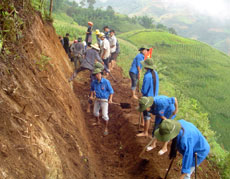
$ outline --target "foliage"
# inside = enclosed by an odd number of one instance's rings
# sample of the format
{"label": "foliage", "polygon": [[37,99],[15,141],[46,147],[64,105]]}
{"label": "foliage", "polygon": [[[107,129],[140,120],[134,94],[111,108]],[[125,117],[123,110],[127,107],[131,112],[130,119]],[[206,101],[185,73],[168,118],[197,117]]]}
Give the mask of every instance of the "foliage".
{"label": "foliage", "polygon": [[8,42],[14,42],[22,36],[23,23],[22,19],[18,16],[18,13],[15,8],[13,3],[6,1],[8,0],[3,0],[0,4],[0,34],[1,48],[4,48],[5,43]]}
{"label": "foliage", "polygon": [[43,71],[46,70],[47,65],[49,64],[50,58],[47,56],[43,54],[41,54],[40,59],[36,61],[36,65],[38,65],[39,70]]}

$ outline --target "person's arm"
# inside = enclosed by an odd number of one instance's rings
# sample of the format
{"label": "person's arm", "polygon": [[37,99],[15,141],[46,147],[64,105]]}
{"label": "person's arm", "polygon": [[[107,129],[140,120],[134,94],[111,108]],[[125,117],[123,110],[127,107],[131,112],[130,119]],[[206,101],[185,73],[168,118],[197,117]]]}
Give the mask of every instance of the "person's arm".
{"label": "person's arm", "polygon": [[141,73],[141,69],[139,65],[137,68],[138,70],[138,80],[140,80]]}
{"label": "person's arm", "polygon": [[107,102],[112,103],[113,94],[110,94],[109,99],[109,101]]}
{"label": "person's arm", "polygon": [[107,83],[107,87],[110,94],[109,99],[109,103],[112,103],[112,99],[113,97],[114,91],[109,81]]}
{"label": "person's arm", "polygon": [[187,174],[191,172],[191,168],[193,163],[193,151],[194,147],[193,149],[192,139],[190,138],[188,138],[183,144],[182,142],[180,146],[184,152],[182,161],[182,165],[181,174]]}
{"label": "person's arm", "polygon": [[90,96],[90,99],[93,100],[95,92],[94,85],[93,83],[95,82],[91,82]]}
{"label": "person's arm", "polygon": [[178,111],[178,102],[176,97],[174,98],[175,100],[175,104],[174,102],[175,110],[173,113],[174,116]]}
{"label": "person's arm", "polygon": [[144,77],[141,91],[143,96],[146,96],[150,87],[151,80],[147,79],[149,78]]}
{"label": "person's arm", "polygon": [[100,57],[98,52],[96,52],[96,60],[101,63],[104,64],[103,60],[100,58],[102,57]]}

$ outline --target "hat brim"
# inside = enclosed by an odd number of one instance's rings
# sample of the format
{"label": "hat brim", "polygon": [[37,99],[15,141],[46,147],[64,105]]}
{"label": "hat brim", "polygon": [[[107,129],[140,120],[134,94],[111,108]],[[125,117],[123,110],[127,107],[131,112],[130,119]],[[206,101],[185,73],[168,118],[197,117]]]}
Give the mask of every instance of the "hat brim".
{"label": "hat brim", "polygon": [[140,112],[146,111],[145,110],[150,107],[151,107],[154,101],[155,100],[151,97],[152,98],[148,98],[150,99],[149,102],[145,105],[140,105],[142,106],[138,105],[140,106],[136,109]]}
{"label": "hat brim", "polygon": [[93,45],[91,45],[92,48],[96,50],[100,51],[100,48],[97,47]]}
{"label": "hat brim", "polygon": [[[162,141],[164,142],[169,141],[174,138],[178,135],[181,129],[181,124],[177,121],[173,120],[171,121],[175,126],[175,127],[174,129],[171,133],[163,135],[160,134],[160,130],[159,128],[155,131],[154,136],[158,139],[156,140]],[[167,119],[170,120],[172,119]]]}
{"label": "hat brim", "polygon": [[146,62],[145,61],[141,61],[142,67],[145,68],[153,69],[154,71],[154,66],[153,66],[146,64]]}

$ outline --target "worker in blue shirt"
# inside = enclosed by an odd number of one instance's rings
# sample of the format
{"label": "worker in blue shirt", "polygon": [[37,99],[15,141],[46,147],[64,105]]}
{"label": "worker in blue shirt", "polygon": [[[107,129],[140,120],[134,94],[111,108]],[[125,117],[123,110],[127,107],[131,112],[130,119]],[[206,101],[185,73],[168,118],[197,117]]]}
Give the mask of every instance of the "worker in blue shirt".
{"label": "worker in blue shirt", "polygon": [[[158,95],[159,89],[159,81],[158,74],[154,69],[154,64],[153,59],[146,59],[146,60],[141,62],[141,63],[143,67],[146,71],[145,75],[144,76],[143,82],[142,89],[141,91],[143,96],[150,97],[148,96],[154,97]],[[148,131],[150,123],[150,118],[145,117],[143,122],[144,124],[144,132],[138,134],[136,135],[140,137],[143,136],[148,137]],[[149,113],[148,115],[150,115]]]}
{"label": "worker in blue shirt", "polygon": [[170,159],[175,158],[177,153],[177,150],[183,155],[182,164],[181,174],[180,179],[188,179],[192,176],[191,175],[195,169],[195,153],[197,153],[197,165],[201,165],[199,164],[206,158],[209,153],[210,149],[210,147],[206,139],[205,138],[197,128],[191,123],[184,120],[180,120],[176,121],[172,120],[164,120],[156,131],[155,133],[155,137],[160,141],[167,141],[172,140],[171,148],[170,153],[169,155]]}
{"label": "worker in blue shirt", "polygon": [[92,81],[91,86],[91,92],[90,99],[93,100],[94,98],[94,93],[96,97],[94,105],[94,117],[95,115],[97,122],[93,124],[96,125],[100,125],[99,112],[101,108],[102,110],[102,117],[105,121],[105,128],[104,135],[108,135],[108,123],[109,119],[108,112],[108,104],[113,102],[112,101],[113,93],[114,93],[113,89],[108,79],[102,78],[102,73],[101,75],[102,70],[100,68],[96,68],[95,70],[94,68],[93,74],[95,75],[96,79],[97,80]]}
{"label": "worker in blue shirt", "polygon": [[[154,115],[155,115],[155,122],[152,134],[153,138],[154,136],[155,130],[158,129],[158,128],[162,121],[171,118],[169,119],[174,119],[176,116],[177,111],[178,113],[178,103],[176,98],[174,97],[169,97],[161,95],[160,96],[152,97],[141,97],[139,101],[139,111],[144,113],[144,117],[146,121],[147,120],[151,119],[150,113]],[[167,146],[168,142],[165,142],[162,148],[158,153],[159,155],[163,155],[166,151],[167,153]],[[157,139],[155,137],[151,146],[147,147],[147,151],[149,151],[155,148],[156,148]]]}
{"label": "worker in blue shirt", "polygon": [[142,67],[141,63],[139,62],[143,61],[146,54],[149,49],[148,49],[144,47],[143,47],[139,49],[140,52],[133,60],[129,73],[131,80],[132,85],[131,86],[132,92],[132,96],[134,99],[138,99],[138,98],[135,93],[136,88],[138,80],[140,79],[140,75]]}

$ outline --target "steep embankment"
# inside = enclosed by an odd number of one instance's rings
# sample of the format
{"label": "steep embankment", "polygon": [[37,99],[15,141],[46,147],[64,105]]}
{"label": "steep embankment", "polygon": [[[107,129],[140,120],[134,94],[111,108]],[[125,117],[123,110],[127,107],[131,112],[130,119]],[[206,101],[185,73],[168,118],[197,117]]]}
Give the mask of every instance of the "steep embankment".
{"label": "steep embankment", "polygon": [[24,38],[19,41],[12,52],[5,59],[1,59],[0,64],[1,85],[0,92],[0,130],[0,178],[72,178],[92,178],[96,175],[100,178],[100,171],[90,145],[83,115],[79,101],[75,96],[67,81],[67,77],[70,76],[72,69],[69,61],[62,47],[52,26],[44,22],[37,15],[31,19],[30,26],[24,34]]}

